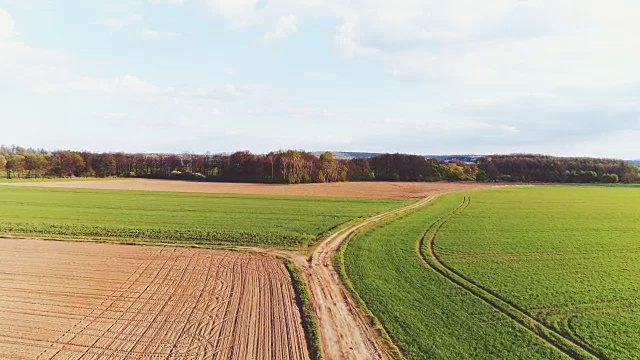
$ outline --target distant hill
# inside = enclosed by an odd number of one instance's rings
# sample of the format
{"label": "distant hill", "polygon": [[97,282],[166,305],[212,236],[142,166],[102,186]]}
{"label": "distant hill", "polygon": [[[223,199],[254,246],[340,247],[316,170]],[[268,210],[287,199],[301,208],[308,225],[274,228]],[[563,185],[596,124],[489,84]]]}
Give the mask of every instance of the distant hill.
{"label": "distant hill", "polygon": [[[474,162],[483,155],[473,155],[467,154],[465,155],[422,155],[423,157],[428,158],[435,158],[444,161],[459,160],[465,162]],[[382,154],[383,153],[360,152],[354,152],[332,151],[334,158],[339,159],[366,158],[371,158]],[[313,153],[319,156],[323,151],[317,151]]]}
{"label": "distant hill", "polygon": [[[459,154],[457,155],[422,155],[423,157],[428,158],[435,158],[439,160],[444,161],[458,160],[464,162],[475,162],[479,158],[486,155],[464,154]],[[335,151],[332,151],[334,158],[339,159],[344,159],[346,160],[354,158],[371,158],[382,154],[384,153],[361,152]],[[640,159],[635,160],[629,160],[629,162],[635,165],[640,167]],[[317,151],[313,153],[319,156],[323,151]]]}
{"label": "distant hill", "polygon": [[[381,153],[359,152],[348,152],[336,151],[332,151],[334,158],[341,159],[363,158],[370,158],[379,155],[381,155]],[[317,155],[319,156],[323,151],[317,151],[313,153]]]}

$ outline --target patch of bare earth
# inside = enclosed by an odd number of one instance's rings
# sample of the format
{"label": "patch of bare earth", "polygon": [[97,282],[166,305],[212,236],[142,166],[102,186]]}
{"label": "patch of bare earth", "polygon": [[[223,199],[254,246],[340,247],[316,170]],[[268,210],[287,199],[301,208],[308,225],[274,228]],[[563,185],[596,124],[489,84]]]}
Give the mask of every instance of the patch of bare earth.
{"label": "patch of bare earth", "polygon": [[233,251],[181,248],[131,246],[91,243],[60,242],[20,239],[0,239],[0,359],[290,359],[309,359],[300,317],[289,275],[280,260],[265,255]]}
{"label": "patch of bare earth", "polygon": [[4,184],[10,186],[18,186],[98,189],[131,190],[171,191],[182,192],[225,193],[268,195],[328,196],[355,197],[422,198],[435,193],[450,191],[468,190],[486,186],[486,184],[477,183],[417,182],[352,182],[330,183],[295,184],[291,185],[272,184],[229,183],[195,182],[171,180],[134,179],[136,180],[114,180],[20,183]]}

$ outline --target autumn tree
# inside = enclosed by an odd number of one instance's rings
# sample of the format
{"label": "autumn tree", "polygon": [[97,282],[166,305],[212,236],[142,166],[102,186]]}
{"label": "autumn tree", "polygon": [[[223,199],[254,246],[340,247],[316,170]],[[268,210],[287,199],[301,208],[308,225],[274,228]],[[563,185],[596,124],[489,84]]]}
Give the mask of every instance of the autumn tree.
{"label": "autumn tree", "polygon": [[338,174],[337,181],[348,181],[348,168],[345,162],[339,162],[338,167]]}
{"label": "autumn tree", "polygon": [[52,154],[50,158],[50,163],[52,164],[51,171],[54,175],[61,177],[65,177],[80,176],[85,167],[85,162],[80,153],[68,151],[57,151]]}
{"label": "autumn tree", "polygon": [[259,164],[255,155],[248,151],[238,151],[229,156],[227,161],[223,161],[221,172],[224,179],[234,181],[239,181],[254,182],[259,181],[262,173],[259,168]]}
{"label": "autumn tree", "polygon": [[27,172],[27,177],[38,177],[43,175],[47,171],[49,164],[43,153],[26,153],[24,156],[24,167]]}
{"label": "autumn tree", "polygon": [[7,174],[7,178],[12,178],[15,174],[19,177],[25,169],[25,159],[23,155],[17,154],[8,154],[6,157],[6,163],[5,165]]}
{"label": "autumn tree", "polygon": [[486,156],[478,158],[475,163],[466,161],[452,160],[447,162],[433,158],[427,159],[419,155],[395,154],[382,154],[370,158],[336,159],[330,151],[317,156],[310,152],[295,150],[283,150],[263,155],[242,151],[231,154],[158,154],[100,153],[68,151],[48,152],[44,150],[0,145],[0,168],[6,171],[7,177],[36,176],[48,175],[61,177],[78,176],[132,176],[156,178],[178,178],[217,181],[291,183],[374,180],[383,181],[506,181],[562,183],[567,182],[640,183],[640,168],[628,162],[620,160],[589,158],[569,158],[524,154]]}
{"label": "autumn tree", "polygon": [[95,157],[92,163],[92,167],[98,177],[107,177],[114,176],[117,170],[117,166],[116,157],[112,154],[101,154]]}
{"label": "autumn tree", "polygon": [[322,182],[335,182],[338,178],[338,169],[336,165],[336,161],[334,160],[332,152],[326,151],[321,154],[320,156],[321,172],[321,176]]}
{"label": "autumn tree", "polygon": [[368,159],[364,158],[352,158],[347,163],[347,179],[353,181],[362,181],[373,180],[374,176],[373,172],[370,167]]}
{"label": "autumn tree", "polygon": [[464,168],[459,164],[455,162],[449,162],[451,163],[447,164],[446,180],[451,181],[459,181],[466,180],[466,176],[464,170]]}
{"label": "autumn tree", "polygon": [[622,160],[587,158],[556,157],[539,155],[523,154],[515,154],[511,155],[496,155],[480,158],[477,163],[479,170],[491,181],[549,182],[554,183],[561,183],[565,182],[574,183],[609,182],[615,178],[607,175],[616,175],[619,181],[625,183],[632,183],[640,181],[640,170],[637,166]]}

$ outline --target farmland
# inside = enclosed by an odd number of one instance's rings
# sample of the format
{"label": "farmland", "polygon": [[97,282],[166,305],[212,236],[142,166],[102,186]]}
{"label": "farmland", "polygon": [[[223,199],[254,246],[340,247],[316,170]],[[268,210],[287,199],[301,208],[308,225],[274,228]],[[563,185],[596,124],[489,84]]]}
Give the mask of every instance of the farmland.
{"label": "farmland", "polygon": [[[388,194],[390,198],[364,197],[325,197],[323,192],[348,191],[343,184],[312,189],[305,184],[281,188],[300,196],[265,194],[222,194],[194,192],[191,183],[141,180],[113,182],[67,182],[0,186],[0,235],[49,238],[100,239],[134,243],[217,245],[247,245],[275,250],[246,249],[266,254],[234,251],[45,241],[22,239],[0,239],[0,272],[8,279],[0,289],[0,327],[9,328],[27,318],[29,322],[13,332],[0,333],[0,357],[63,358],[135,355],[146,350],[165,358],[197,357],[221,347],[231,350],[222,357],[234,358],[253,350],[256,358],[305,358],[323,353],[324,358],[384,358],[385,353],[408,358],[477,359],[512,358],[529,359],[598,358],[633,359],[640,350],[640,304],[636,296],[640,285],[640,197],[637,186],[519,186],[476,190],[479,185],[428,184],[422,189],[398,182],[394,194],[386,184],[367,183],[370,194]],[[216,273],[223,277],[222,283],[247,292],[249,308],[232,310],[254,322],[255,333],[247,332],[227,346],[209,342],[191,333],[235,331],[212,321],[207,309],[186,304],[198,314],[181,318],[180,299],[205,298]],[[204,183],[194,188],[216,192],[242,188],[247,191],[281,192],[279,187]],[[64,305],[66,301],[90,312],[74,317]],[[174,289],[159,305],[150,300],[159,298],[158,287]],[[148,190],[93,189],[103,186],[139,186]],[[327,240],[312,249],[310,257],[280,248],[308,251],[324,236]],[[269,338],[271,332],[289,331],[286,341]],[[180,327],[160,332],[155,326],[163,321]],[[232,290],[210,301],[231,300],[238,294]],[[281,260],[265,254],[289,257],[288,272]],[[356,298],[346,296],[340,277]],[[431,196],[455,190],[460,192],[440,195],[425,206]],[[176,186],[185,192],[172,192],[165,186]],[[336,271],[331,265],[337,249]],[[356,306],[369,318],[357,315]],[[106,271],[108,262],[118,265]],[[145,349],[156,342],[163,346]],[[147,300],[137,303],[139,294]],[[47,274],[41,282],[36,275]]]}
{"label": "farmland", "polygon": [[606,357],[620,359],[633,359],[639,351],[640,304],[637,297],[640,281],[639,253],[640,211],[637,190],[630,187],[516,187],[445,195],[429,206],[364,231],[353,238],[343,250],[345,271],[354,289],[406,357],[411,359],[430,358],[562,358],[566,356],[577,358]]}
{"label": "farmland", "polygon": [[4,181],[11,182],[16,186],[35,187],[73,188],[120,190],[139,190],[228,194],[276,195],[293,196],[305,196],[375,198],[422,198],[434,193],[451,190],[472,189],[487,186],[480,183],[410,182],[378,182],[374,181],[362,182],[318,183],[292,184],[285,185],[279,184],[238,183],[216,182],[202,182],[171,180],[137,179],[119,179],[115,182],[110,179],[85,178],[80,181],[73,179],[57,179],[53,181],[45,179],[25,180],[18,179]]}
{"label": "farmland", "polygon": [[445,225],[435,241],[435,250],[444,262],[478,284],[517,306],[562,334],[582,343],[599,356],[617,359],[635,359],[640,352],[640,205],[640,195],[637,188],[623,187],[532,187],[534,188],[502,189],[473,194],[470,206]]}
{"label": "farmland", "polygon": [[356,291],[379,320],[406,357],[411,359],[434,358],[457,359],[493,359],[498,358],[545,359],[562,358],[560,353],[532,335],[492,308],[451,283],[435,272],[428,269],[417,254],[416,247],[425,230],[443,214],[448,212],[458,205],[461,195],[452,195],[438,199],[434,203],[402,217],[392,219],[359,234],[349,242],[344,254],[346,272]]}
{"label": "farmland", "polygon": [[70,189],[0,186],[0,233],[28,236],[86,238],[131,241],[147,241],[178,244],[192,244],[261,245],[294,248],[305,248],[331,230],[352,219],[377,213],[414,201],[407,199],[352,199],[342,198],[215,194],[111,190]]}
{"label": "farmland", "polygon": [[290,277],[282,261],[270,257],[233,251],[163,247],[125,246],[110,244],[0,239],[0,359],[149,359],[248,359],[307,360],[309,356]]}
{"label": "farmland", "polygon": [[[302,328],[309,355],[315,359],[321,354],[326,359],[384,359],[374,335],[359,318],[355,306],[346,298],[339,278],[331,266],[333,255],[340,241],[365,223],[351,219],[378,214],[373,217],[389,216],[403,206],[416,206],[421,202],[406,197],[418,197],[459,189],[469,189],[485,186],[481,184],[462,184],[364,183],[360,189],[351,184],[303,184],[284,187],[259,184],[198,183],[138,180],[122,181],[91,181],[98,189],[77,189],[83,182],[29,183],[25,186],[0,185],[0,212],[3,216],[4,233],[23,238],[9,241],[24,242],[23,247],[10,253],[41,256],[40,268],[34,268],[28,274],[33,275],[53,270],[58,279],[64,279],[66,275],[59,273],[66,271],[85,279],[83,271],[98,269],[104,261],[111,261],[114,269],[119,269],[128,262],[121,258],[134,249],[174,249],[170,247],[123,247],[107,244],[119,250],[90,255],[100,258],[96,263],[68,256],[69,251],[74,254],[84,247],[104,244],[51,242],[79,247],[64,251],[59,248],[50,248],[45,251],[31,250],[35,240],[24,239],[34,235],[44,238],[103,239],[133,243],[149,242],[166,244],[253,245],[238,254],[264,253],[260,258],[265,267],[274,268],[272,255],[288,257],[287,264],[295,294],[292,300],[300,307]],[[62,351],[70,346],[67,340],[58,343],[45,323],[55,323],[60,316],[57,311],[39,312],[40,317],[33,324],[35,328],[25,325],[22,331],[33,344],[20,344],[19,351],[30,352],[44,347]],[[111,351],[113,356],[137,344],[152,341],[147,338],[137,341],[138,331],[131,325],[124,325],[136,332],[123,329],[124,335],[111,334],[116,348],[105,347],[101,342],[97,350],[86,344],[66,355],[85,353],[84,357]],[[140,314],[138,305],[127,307],[118,305],[119,315],[98,321],[102,329],[123,326],[117,320],[152,316],[157,310],[143,310]],[[285,326],[290,331],[299,331],[282,317],[270,320],[265,316],[257,315],[258,307],[247,314],[252,319],[262,319],[252,327],[261,334],[267,334],[275,327]],[[270,355],[256,352],[254,358],[273,358],[280,345],[273,339],[266,344],[252,336],[250,340],[253,351],[271,351]],[[66,293],[60,293],[61,297],[50,298],[44,308],[56,308],[67,302],[74,303],[77,299]],[[200,229],[217,232],[221,238],[175,237],[187,229],[191,235]],[[72,284],[79,298],[94,297],[94,291],[101,291],[101,285],[88,288],[81,284]],[[272,294],[273,276],[270,269],[254,283]],[[85,280],[108,284],[123,280],[90,273]],[[310,250],[306,245],[327,234],[326,240],[313,249],[311,258],[293,250]],[[222,191],[266,191],[269,195],[211,194]],[[192,358],[191,353],[163,353],[160,348],[157,353],[160,358]],[[99,189],[116,184],[141,186],[140,190],[111,190]],[[8,337],[0,340],[6,355],[15,347],[15,339]],[[238,357],[248,344],[244,339],[229,345]],[[235,263],[220,261],[217,272],[235,272]],[[260,309],[268,308],[269,295],[265,293],[248,302],[259,302]],[[241,277],[223,281],[235,289],[246,289]],[[126,299],[137,296],[138,291],[128,292],[126,284],[115,293]],[[287,230],[305,236],[301,242],[288,243]],[[10,314],[13,309],[7,301],[6,308],[0,308],[0,319]],[[157,339],[165,347],[174,347],[172,337]],[[38,293],[45,284],[37,283],[33,291]],[[352,197],[324,197],[341,193]],[[273,195],[274,191],[297,195]],[[179,290],[194,293],[186,285]],[[22,294],[14,296],[12,300],[21,301]],[[234,296],[235,292],[230,295],[222,295],[218,300]],[[201,270],[183,268],[188,273]],[[148,252],[141,255],[145,259],[151,256]],[[294,350],[299,346],[289,340]],[[18,317],[11,315],[12,321],[19,321]],[[192,252],[180,258],[193,257]],[[263,241],[261,236],[273,236]],[[15,276],[20,283],[26,280]],[[165,238],[157,233],[173,236]],[[297,353],[287,355],[295,359]],[[95,303],[86,306],[96,308]],[[187,250],[181,247],[174,251]]]}

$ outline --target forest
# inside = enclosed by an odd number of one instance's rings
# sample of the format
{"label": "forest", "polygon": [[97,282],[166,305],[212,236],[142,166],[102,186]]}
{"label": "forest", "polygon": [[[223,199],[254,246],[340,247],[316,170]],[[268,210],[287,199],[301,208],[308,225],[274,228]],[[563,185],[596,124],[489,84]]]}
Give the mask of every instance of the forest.
{"label": "forest", "polygon": [[300,183],[354,181],[457,181],[561,183],[640,183],[640,168],[624,160],[520,154],[481,156],[474,162],[447,161],[415,155],[403,154],[383,154],[367,158],[338,159],[330,152],[324,152],[318,156],[310,152],[295,150],[283,150],[266,154],[254,154],[248,151],[240,151],[230,154],[153,154],[117,152],[113,153],[101,153],[63,150],[51,151],[13,146],[0,146],[0,169],[10,178],[77,177],[130,177],[208,181],[271,183]]}

